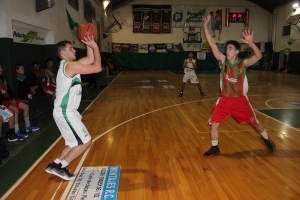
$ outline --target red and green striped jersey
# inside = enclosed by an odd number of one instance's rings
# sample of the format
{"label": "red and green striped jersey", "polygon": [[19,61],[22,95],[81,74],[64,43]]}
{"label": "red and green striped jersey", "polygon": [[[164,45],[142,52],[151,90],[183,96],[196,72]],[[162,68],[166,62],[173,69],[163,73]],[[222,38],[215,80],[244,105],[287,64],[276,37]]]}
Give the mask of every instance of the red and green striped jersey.
{"label": "red and green striped jersey", "polygon": [[239,58],[238,57],[238,61],[232,64],[227,58],[222,65],[220,77],[220,85],[223,98],[224,97],[237,97],[246,96],[248,89],[248,81],[246,75],[246,69],[243,64],[243,61]]}

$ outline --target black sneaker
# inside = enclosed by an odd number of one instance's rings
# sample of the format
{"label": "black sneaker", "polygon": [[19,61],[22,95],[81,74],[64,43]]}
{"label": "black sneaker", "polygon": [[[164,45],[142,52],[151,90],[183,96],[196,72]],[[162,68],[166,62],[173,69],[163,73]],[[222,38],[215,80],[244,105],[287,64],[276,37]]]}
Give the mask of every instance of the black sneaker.
{"label": "black sneaker", "polygon": [[8,141],[11,142],[19,141],[23,141],[25,138],[22,137],[17,135],[18,134],[9,134],[8,137]]}
{"label": "black sneaker", "polygon": [[264,141],[270,150],[274,152],[276,151],[276,146],[272,140],[268,139],[264,139]]}
{"label": "black sneaker", "polygon": [[219,154],[220,152],[218,145],[217,146],[213,146],[209,149],[210,150],[204,153],[204,157],[208,158],[214,156],[215,154]]}
{"label": "black sneaker", "polygon": [[72,180],[76,177],[75,176],[74,174],[70,174],[67,167],[61,168],[61,164],[59,164],[52,170],[52,174],[53,174],[60,177],[61,178],[65,180]]}
{"label": "black sneaker", "polygon": [[54,162],[51,163],[50,162],[45,170],[47,173],[52,174],[53,174],[52,170],[53,172],[53,169],[58,165]]}
{"label": "black sneaker", "polygon": [[183,93],[181,91],[179,95],[178,96],[178,97],[182,97],[183,95]]}
{"label": "black sneaker", "polygon": [[205,93],[202,91],[200,91],[201,96],[205,96]]}

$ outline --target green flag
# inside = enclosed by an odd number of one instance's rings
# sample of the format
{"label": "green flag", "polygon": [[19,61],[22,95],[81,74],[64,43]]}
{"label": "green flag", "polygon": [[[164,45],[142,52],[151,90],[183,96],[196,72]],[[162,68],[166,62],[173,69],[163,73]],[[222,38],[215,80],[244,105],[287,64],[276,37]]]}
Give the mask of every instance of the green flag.
{"label": "green flag", "polygon": [[67,9],[66,8],[66,12],[67,16],[70,29],[74,31],[74,28],[79,26],[79,24],[72,19]]}

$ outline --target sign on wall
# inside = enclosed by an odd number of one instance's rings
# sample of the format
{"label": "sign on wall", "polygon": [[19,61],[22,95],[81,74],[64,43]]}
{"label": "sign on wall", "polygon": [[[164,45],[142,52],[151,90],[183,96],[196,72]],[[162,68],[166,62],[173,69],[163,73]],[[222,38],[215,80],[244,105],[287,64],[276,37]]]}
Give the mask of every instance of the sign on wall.
{"label": "sign on wall", "polygon": [[204,16],[205,16],[207,8],[205,7],[207,6],[172,6],[172,27],[190,27],[188,26],[202,27],[202,21]]}
{"label": "sign on wall", "polygon": [[171,6],[169,5],[132,5],[133,21],[133,33],[171,33]]}
{"label": "sign on wall", "polygon": [[35,29],[23,27],[13,23],[12,27],[13,31],[13,42],[19,43],[36,44],[41,45],[45,45],[47,34],[47,32],[45,32]]}

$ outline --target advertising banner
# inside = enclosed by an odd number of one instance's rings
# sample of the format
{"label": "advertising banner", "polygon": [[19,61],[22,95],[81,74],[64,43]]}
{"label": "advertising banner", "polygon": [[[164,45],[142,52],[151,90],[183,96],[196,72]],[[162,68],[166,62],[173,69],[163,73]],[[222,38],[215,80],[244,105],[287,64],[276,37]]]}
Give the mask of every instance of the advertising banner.
{"label": "advertising banner", "polygon": [[13,32],[13,42],[19,43],[34,44],[41,45],[45,45],[46,39],[48,33],[36,30],[30,29],[32,28],[27,28],[13,24],[13,28],[12,26]]}
{"label": "advertising banner", "polygon": [[206,6],[172,6],[172,27],[190,27],[188,26],[202,27],[202,21],[204,16],[205,16],[207,8]]}

